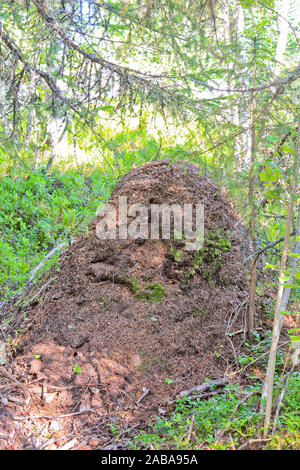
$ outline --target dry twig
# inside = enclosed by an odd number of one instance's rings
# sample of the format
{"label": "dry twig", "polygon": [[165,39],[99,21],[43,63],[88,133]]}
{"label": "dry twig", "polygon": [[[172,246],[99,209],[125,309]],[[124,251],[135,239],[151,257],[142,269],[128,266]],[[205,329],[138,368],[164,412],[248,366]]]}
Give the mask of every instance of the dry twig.
{"label": "dry twig", "polygon": [[206,382],[191,389],[187,390],[185,390],[179,393],[178,398],[182,398],[187,395],[190,395],[195,392],[204,392],[212,387],[216,387],[223,386],[227,384],[228,384],[228,380],[225,376],[224,378],[207,382]]}

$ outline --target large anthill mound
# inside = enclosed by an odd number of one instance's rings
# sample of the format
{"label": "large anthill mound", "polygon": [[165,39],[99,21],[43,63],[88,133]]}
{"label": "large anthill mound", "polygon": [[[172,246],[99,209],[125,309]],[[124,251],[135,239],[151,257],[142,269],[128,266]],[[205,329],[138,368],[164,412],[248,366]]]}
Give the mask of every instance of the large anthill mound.
{"label": "large anthill mound", "polygon": [[196,165],[162,161],[148,163],[132,170],[116,187],[109,201],[117,207],[119,196],[127,196],[129,205],[135,203],[149,204],[174,203],[203,203],[205,212],[205,245],[199,252],[183,250],[184,242],[177,240],[100,240],[96,235],[96,221],[92,224],[90,233],[69,248],[63,259],[59,276],[42,294],[43,300],[30,308],[31,327],[17,339],[18,345],[15,366],[26,374],[28,381],[36,381],[31,403],[31,413],[47,415],[55,415],[93,408],[94,413],[78,414],[78,420],[97,424],[109,417],[130,423],[157,414],[159,408],[168,409],[169,404],[180,391],[201,384],[206,378],[219,379],[234,368],[233,346],[236,336],[227,337],[228,325],[234,323],[233,331],[241,329],[242,315],[235,314],[247,297],[247,277],[244,270],[241,233],[234,229],[236,222],[231,206],[218,186],[208,177],[199,175],[199,169]]}

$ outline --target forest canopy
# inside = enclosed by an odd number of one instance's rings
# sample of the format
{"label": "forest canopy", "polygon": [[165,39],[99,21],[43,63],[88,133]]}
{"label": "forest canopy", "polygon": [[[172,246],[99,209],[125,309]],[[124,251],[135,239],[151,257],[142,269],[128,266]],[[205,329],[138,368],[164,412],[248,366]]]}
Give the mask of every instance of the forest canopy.
{"label": "forest canopy", "polygon": [[[109,148],[117,160],[120,155],[116,146],[109,144],[101,117],[108,115],[111,120],[120,120],[123,124],[130,115],[144,120],[146,115],[161,114],[166,122],[189,125],[201,139],[199,154],[209,151],[221,160],[234,157],[237,170],[249,165],[250,154],[251,112],[255,100],[256,150],[262,155],[267,154],[273,141],[287,145],[296,133],[296,114],[299,92],[299,41],[297,37],[297,2],[251,1],[186,1],[106,2],[90,0],[68,1],[19,1],[1,2],[1,68],[0,75],[2,99],[1,127],[1,144],[15,161],[26,150],[26,160],[34,159],[34,153],[49,153],[54,139],[62,138],[62,134],[75,135],[89,134],[89,139],[97,146]],[[59,127],[60,133],[51,131],[51,122]]]}

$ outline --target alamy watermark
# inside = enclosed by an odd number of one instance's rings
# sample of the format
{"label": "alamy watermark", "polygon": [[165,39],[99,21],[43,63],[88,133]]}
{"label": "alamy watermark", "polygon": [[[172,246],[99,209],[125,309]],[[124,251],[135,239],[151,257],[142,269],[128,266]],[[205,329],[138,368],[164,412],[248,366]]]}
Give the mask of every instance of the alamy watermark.
{"label": "alamy watermark", "polygon": [[192,203],[176,204],[163,203],[161,204],[150,204],[150,209],[148,205],[136,203],[128,206],[128,201],[126,196],[120,196],[118,203],[118,209],[114,206],[110,204],[98,207],[97,216],[103,218],[97,223],[96,232],[99,239],[119,239],[124,240],[130,238],[135,240],[140,239],[180,239],[185,241],[185,249],[190,250],[198,250],[203,247],[204,239],[204,206],[202,203],[190,204]]}

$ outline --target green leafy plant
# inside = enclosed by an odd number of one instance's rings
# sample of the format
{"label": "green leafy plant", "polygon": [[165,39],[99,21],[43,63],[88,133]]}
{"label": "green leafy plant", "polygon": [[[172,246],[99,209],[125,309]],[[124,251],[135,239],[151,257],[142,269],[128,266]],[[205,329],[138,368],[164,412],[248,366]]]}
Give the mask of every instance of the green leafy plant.
{"label": "green leafy plant", "polygon": [[[236,405],[239,403],[245,392],[236,386],[229,386],[224,390],[224,394],[217,395],[207,401],[186,397],[176,402],[175,410],[168,416],[158,417],[151,424],[151,429],[149,433],[144,431],[140,432],[134,439],[132,443],[133,448],[178,449],[200,449],[202,444],[213,449],[225,449],[232,446],[229,436],[230,433],[236,444],[247,435],[248,438],[256,436],[260,426],[261,416],[257,410],[258,404],[258,397],[255,395],[250,399],[238,408],[235,418],[228,424],[229,419]],[[224,439],[218,444],[216,431],[224,431],[225,429],[228,434],[228,440]],[[192,420],[193,418],[193,436],[192,440],[187,439]]]}
{"label": "green leafy plant", "polygon": [[144,289],[140,290],[136,293],[136,297],[143,300],[147,300],[151,302],[152,303],[156,302],[160,302],[165,296],[165,288],[159,283],[153,283],[155,284],[150,284],[146,285]]}
{"label": "green leafy plant", "polygon": [[175,380],[173,380],[169,378],[165,378],[165,382],[169,385],[175,382],[173,381]]}
{"label": "green leafy plant", "polygon": [[177,250],[175,246],[172,246],[170,249],[170,253],[171,253],[176,263],[179,263],[181,261],[182,257],[182,252],[178,250]]}

